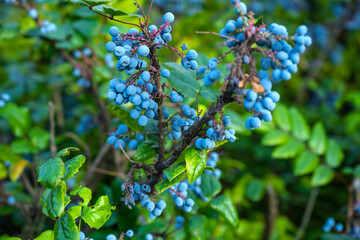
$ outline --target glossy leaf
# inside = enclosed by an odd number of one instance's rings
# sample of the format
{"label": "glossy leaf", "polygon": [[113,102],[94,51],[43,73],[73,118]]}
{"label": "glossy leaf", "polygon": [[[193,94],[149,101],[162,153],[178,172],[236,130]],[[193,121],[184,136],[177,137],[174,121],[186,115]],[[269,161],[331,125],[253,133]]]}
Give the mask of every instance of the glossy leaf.
{"label": "glossy leaf", "polygon": [[96,6],[112,2],[112,0],[81,0],[86,3],[90,6]]}
{"label": "glossy leaf", "polygon": [[66,190],[66,186],[65,182],[61,181],[61,182],[55,189],[51,188],[46,188],[40,200],[42,208],[43,213],[53,219],[62,215],[65,209],[65,206],[69,203],[70,199],[68,195],[67,197]]}
{"label": "glossy leaf", "polygon": [[325,159],[326,163],[331,167],[336,168],[334,167],[339,167],[342,162],[344,158],[344,153],[343,153],[341,148],[340,147],[334,140],[330,140],[328,143],[327,152],[326,150]]}
{"label": "glossy leaf", "polygon": [[157,190],[158,194],[162,193],[164,191],[177,183],[178,183],[184,179],[186,175],[186,174],[184,171],[183,173],[174,178],[172,181],[170,181],[167,179],[165,179],[161,181],[155,185]]}
{"label": "glossy leaf", "polygon": [[52,230],[49,230],[45,231],[42,233],[36,238],[33,240],[54,240],[54,232]]}
{"label": "glossy leaf", "polygon": [[217,195],[221,190],[222,186],[220,182],[215,176],[208,174],[203,174],[201,178],[201,182],[202,182],[201,186],[202,192],[205,197],[213,197]]}
{"label": "glossy leaf", "polygon": [[239,223],[239,219],[236,208],[235,207],[232,201],[229,196],[223,195],[222,195],[217,197],[210,202],[210,207],[214,209],[215,210],[227,220],[233,227],[237,227]]}
{"label": "glossy leaf", "polygon": [[65,172],[65,167],[63,162],[59,157],[55,157],[44,162],[38,167],[37,166],[37,171],[38,181],[47,187],[51,188],[55,188],[58,184],[63,176]]}
{"label": "glossy leaf", "polygon": [[327,138],[324,126],[323,125],[321,122],[318,122],[314,127],[313,131],[312,132],[311,137],[309,141],[309,146],[313,153],[320,155],[324,154],[326,149],[327,143]]}
{"label": "glossy leaf", "polygon": [[112,16],[132,16],[140,18],[141,16],[142,15],[128,13],[117,9],[106,5],[99,5],[95,7],[92,9],[98,12],[102,12],[108,14]]}
{"label": "glossy leaf", "polygon": [[75,152],[80,150],[80,149],[73,147],[67,147],[69,148],[65,148],[59,151],[56,155],[57,157],[61,157],[70,155],[72,153],[70,152]]}
{"label": "glossy leaf", "polygon": [[200,150],[198,149],[194,146],[193,146],[186,149],[185,152],[186,170],[189,181],[190,184],[194,182],[202,173],[206,165],[207,155],[206,150]]}
{"label": "glossy leaf", "polygon": [[78,239],[80,238],[80,234],[75,221],[73,217],[68,213],[65,213],[64,215],[56,220],[54,228],[54,240],[73,240]]}
{"label": "glossy leaf", "polygon": [[334,173],[332,169],[324,165],[319,165],[316,169],[313,175],[311,182],[312,186],[323,186],[331,182],[334,177]]}
{"label": "glossy leaf", "polygon": [[292,158],[296,156],[299,152],[301,152],[304,147],[304,145],[300,142],[294,139],[290,139],[289,141],[282,145],[276,148],[272,153],[272,157],[274,158],[283,159]]}
{"label": "glossy leaf", "polygon": [[186,165],[185,161],[184,161],[177,163],[173,165],[169,168],[165,170],[164,169],[164,173],[169,181],[171,181],[176,177],[182,173],[186,171]]}
{"label": "glossy leaf", "polygon": [[133,158],[134,161],[141,162],[148,160],[156,156],[157,152],[157,146],[151,141],[145,141],[141,143],[140,143],[135,154]]}
{"label": "glossy leaf", "polygon": [[315,155],[306,150],[301,153],[301,155],[295,160],[294,173],[297,177],[298,176],[310,173],[311,172],[318,166],[319,160]]}
{"label": "glossy leaf", "polygon": [[82,207],[78,205],[74,206],[72,206],[68,211],[69,214],[75,219],[81,216]]}
{"label": "glossy leaf", "polygon": [[91,189],[90,189],[86,187],[78,186],[70,192],[70,195],[75,196],[73,195],[77,195],[84,201],[79,203],[80,206],[87,206],[91,200],[92,198],[92,193]]}
{"label": "glossy leaf", "polygon": [[292,129],[292,133],[296,139],[303,141],[308,140],[309,138],[310,133],[309,127],[305,119],[301,113],[295,108],[291,108],[289,111],[289,113],[291,121]]}
{"label": "glossy leaf", "polygon": [[183,95],[190,98],[196,98],[198,93],[200,89],[200,84],[196,81],[194,77],[189,74],[181,72],[175,71],[171,71],[171,76],[167,79],[170,84],[175,90],[179,92]]}
{"label": "glossy leaf", "polygon": [[84,164],[86,160],[85,156],[81,155],[79,155],[65,162],[65,173],[62,179],[62,180],[66,180],[70,178],[79,171],[80,167]]}
{"label": "glossy leaf", "polygon": [[101,196],[93,206],[89,207],[84,207],[82,216],[80,217],[92,228],[100,229],[98,228],[100,228],[107,222],[111,215],[111,211],[116,209],[114,208],[116,207],[112,207],[109,201],[109,200],[108,196]]}

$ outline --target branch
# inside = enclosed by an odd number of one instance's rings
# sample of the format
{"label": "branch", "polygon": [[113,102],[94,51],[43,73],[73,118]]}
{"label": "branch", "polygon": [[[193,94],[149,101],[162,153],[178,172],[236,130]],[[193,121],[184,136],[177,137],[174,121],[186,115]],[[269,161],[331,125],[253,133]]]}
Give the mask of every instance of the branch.
{"label": "branch", "polygon": [[276,221],[278,214],[278,202],[276,194],[272,185],[270,184],[272,183],[268,183],[267,187],[268,203],[268,214],[266,218],[266,226],[263,235],[263,240],[267,240],[271,238],[272,233],[275,227]]}
{"label": "branch", "polygon": [[54,106],[52,102],[50,101],[48,104],[50,119],[50,149],[52,157],[54,157],[55,156],[57,152],[57,148],[55,140],[55,125],[54,110]]}
{"label": "branch", "polygon": [[351,225],[353,219],[354,211],[354,193],[353,184],[350,184],[348,187],[348,204],[347,209],[346,226],[346,233],[350,233]]}
{"label": "branch", "polygon": [[299,240],[302,239],[303,234],[304,234],[309,222],[315,205],[319,191],[319,188],[317,187],[312,189],[303,217],[301,223],[300,227],[295,237],[294,238],[295,240]]}

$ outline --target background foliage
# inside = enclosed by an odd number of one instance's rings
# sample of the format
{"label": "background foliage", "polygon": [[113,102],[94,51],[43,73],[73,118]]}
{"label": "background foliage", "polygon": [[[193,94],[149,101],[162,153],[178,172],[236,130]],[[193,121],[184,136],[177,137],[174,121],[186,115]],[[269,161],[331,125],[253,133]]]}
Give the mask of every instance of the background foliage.
{"label": "background foliage", "polygon": [[[222,217],[204,219],[200,216],[188,217],[185,229],[176,232],[169,238],[180,239],[262,239],[270,220],[275,224],[270,239],[293,239],[307,225],[303,239],[331,239],[329,235],[323,235],[322,228],[326,218],[331,216],[346,225],[350,213],[355,213],[353,222],[356,227],[358,196],[353,180],[360,176],[360,76],[358,72],[360,65],[358,54],[360,50],[359,11],[350,1],[329,1],[325,0],[307,1],[246,1],[250,9],[263,16],[266,25],[275,22],[288,25],[289,32],[294,32],[298,26],[304,23],[310,27],[315,42],[301,62],[300,73],[294,75],[291,81],[274,86],[282,95],[281,104],[276,110],[273,123],[264,125],[258,130],[250,133],[243,125],[248,114],[234,103],[225,110],[232,119],[232,127],[236,130],[238,141],[221,146],[219,167],[222,171],[222,192],[234,202],[239,218],[239,225],[230,224]],[[56,147],[60,149],[70,146],[78,147],[88,159],[75,177],[66,181],[69,189],[82,185],[92,188],[94,199],[107,193],[112,205],[119,206],[102,229],[96,232],[84,226],[83,232],[96,239],[104,239],[107,234],[123,231],[130,228],[134,230],[136,239],[142,239],[150,231],[163,231],[177,210],[168,206],[164,217],[145,225],[146,220],[141,215],[145,209],[119,207],[121,195],[120,186],[128,167],[126,159],[118,152],[113,151],[105,142],[108,130],[113,130],[120,123],[113,121],[110,129],[103,126],[99,101],[107,104],[106,95],[109,79],[120,74],[104,64],[105,53],[104,45],[108,40],[107,31],[112,24],[90,12],[87,8],[56,0],[44,0],[36,3],[40,16],[57,24],[57,32],[44,38],[38,35],[35,24],[29,17],[24,9],[0,3],[0,93],[11,94],[11,100],[0,112],[0,233],[25,238],[32,238],[54,225],[42,216],[34,173],[37,166],[51,156],[50,145],[51,132],[50,115],[55,111],[55,123]],[[198,4],[196,9],[188,3],[183,9],[178,7],[173,34],[173,45],[180,45],[184,42],[201,53],[199,63],[203,66],[209,58],[221,55],[225,52],[216,36],[196,35],[195,30],[218,32],[229,18],[233,17],[233,10],[228,1],[208,0]],[[73,75],[74,65],[65,59],[62,52],[70,54],[85,47],[91,48],[93,55],[88,62],[84,61],[89,67],[95,89],[79,86],[77,77]],[[164,4],[158,2],[151,16],[151,22],[158,24],[164,12],[173,11],[170,4]],[[135,13],[136,9],[131,0],[124,0],[111,4],[116,8]],[[159,55],[161,62],[178,60],[170,51],[163,49]],[[199,202],[202,216],[215,216],[216,212]],[[121,115],[110,108],[106,110],[112,117]],[[210,105],[211,101],[204,100],[199,104],[204,108]],[[94,169],[91,164],[99,160],[99,153],[105,153]],[[9,205],[7,199],[13,195],[16,204]],[[136,22],[136,18],[124,16],[123,20]],[[310,219],[306,221],[306,210],[312,212]],[[127,26],[117,25],[123,32],[128,30]],[[170,198],[165,193],[159,198]],[[327,30],[327,36],[318,32]],[[225,60],[231,62],[231,56]]]}

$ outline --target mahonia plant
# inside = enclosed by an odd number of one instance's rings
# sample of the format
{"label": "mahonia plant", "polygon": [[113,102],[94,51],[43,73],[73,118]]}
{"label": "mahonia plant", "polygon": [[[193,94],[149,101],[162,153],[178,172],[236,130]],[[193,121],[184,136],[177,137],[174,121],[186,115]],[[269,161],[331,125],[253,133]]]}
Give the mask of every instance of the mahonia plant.
{"label": "mahonia plant", "polygon": [[[235,132],[231,127],[231,118],[224,115],[224,108],[227,104],[236,102],[252,114],[245,122],[246,129],[252,130],[260,127],[262,122],[272,122],[272,113],[280,99],[280,94],[272,90],[273,84],[290,80],[292,75],[297,72],[300,55],[313,43],[306,26],[300,26],[295,35],[290,37],[285,26],[273,23],[267,29],[265,24],[259,23],[261,19],[255,19],[253,12],[248,12],[246,4],[239,0],[229,0],[235,5],[234,9],[239,18],[227,22],[220,33],[208,32],[196,32],[200,34],[213,34],[224,40],[224,44],[229,50],[222,56],[210,59],[206,66],[199,67],[197,62],[198,54],[196,50],[188,48],[186,44],[176,47],[170,45],[172,25],[175,19],[174,14],[169,12],[164,15],[160,26],[149,24],[152,0],[147,15],[137,1],[134,3],[142,14],[138,24],[121,21],[113,17],[124,13],[111,7],[88,1],[74,1],[87,6],[91,10],[109,19],[133,27],[126,33],[122,33],[115,25],[109,29],[111,40],[105,44],[105,49],[116,58],[116,69],[121,72],[125,71],[129,77],[125,79],[116,78],[111,80],[109,84],[108,99],[113,102],[112,109],[117,112],[127,113],[118,120],[123,122],[109,137],[107,141],[125,154],[132,166],[126,180],[121,187],[124,194],[122,201],[130,208],[138,202],[149,211],[149,218],[154,219],[161,215],[167,204],[162,200],[157,202],[150,200],[150,195],[156,196],[166,190],[173,196],[175,205],[186,212],[191,212],[194,205],[194,199],[187,197],[187,189],[193,189],[197,197],[205,201],[217,194],[219,190],[204,194],[200,185],[210,181],[216,182],[221,173],[214,169],[218,160],[217,153],[211,153],[207,159],[208,153],[219,145],[236,140]],[[220,88],[222,93],[217,96],[215,88],[211,86],[223,77],[218,68],[228,54],[234,54],[235,60],[226,67],[231,72],[224,77],[224,84]],[[163,48],[171,49],[180,59],[181,64],[159,62],[158,53]],[[198,104],[193,106],[182,103],[201,97],[214,101],[205,112],[200,111]],[[226,217],[226,211],[220,207],[230,200],[225,196],[220,196],[212,200],[210,206]],[[135,175],[139,169],[144,169],[148,179],[141,179],[135,183]],[[131,159],[126,152],[127,146],[131,150],[137,150]],[[183,222],[180,218],[176,224],[179,228]],[[231,223],[236,225],[236,219],[228,219]],[[145,239],[152,239],[151,233]],[[167,141],[172,141],[167,148]],[[257,61],[259,55],[261,60]]]}

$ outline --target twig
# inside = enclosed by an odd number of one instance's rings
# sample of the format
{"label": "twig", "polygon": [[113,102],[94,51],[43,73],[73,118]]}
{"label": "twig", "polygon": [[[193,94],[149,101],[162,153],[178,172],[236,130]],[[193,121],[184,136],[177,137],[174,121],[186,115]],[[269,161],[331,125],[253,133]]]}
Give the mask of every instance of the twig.
{"label": "twig", "polygon": [[95,168],[94,171],[95,172],[111,176],[115,176],[116,177],[125,179],[126,175],[125,175],[121,173],[108,170],[99,168]]}
{"label": "twig", "polygon": [[148,23],[150,15],[151,10],[153,5],[154,0],[152,0],[150,5],[147,17],[146,22],[146,27],[148,27]]}
{"label": "twig", "polygon": [[273,231],[275,227],[276,221],[278,214],[278,202],[276,194],[272,185],[270,184],[272,183],[268,183],[267,187],[268,203],[268,214],[266,218],[266,226],[263,234],[263,238],[261,239],[266,240],[271,239],[271,236]]}
{"label": "twig", "polygon": [[315,205],[319,191],[319,189],[320,188],[316,187],[311,190],[310,196],[307,203],[304,215],[303,216],[300,227],[296,234],[296,235],[294,238],[294,240],[300,240],[305,232],[309,222]]}
{"label": "twig", "polygon": [[55,140],[55,125],[54,110],[54,106],[52,102],[50,101],[48,104],[49,111],[50,117],[50,146],[51,156],[54,158],[57,152],[57,148]]}
{"label": "twig", "polygon": [[351,225],[353,219],[354,211],[354,191],[353,184],[350,184],[348,187],[348,203],[347,210],[346,227],[346,233],[350,233]]}

